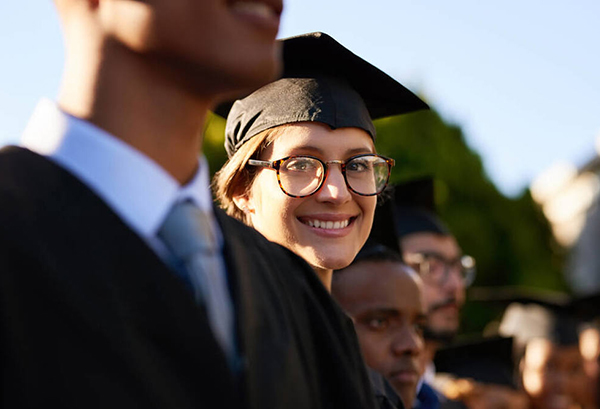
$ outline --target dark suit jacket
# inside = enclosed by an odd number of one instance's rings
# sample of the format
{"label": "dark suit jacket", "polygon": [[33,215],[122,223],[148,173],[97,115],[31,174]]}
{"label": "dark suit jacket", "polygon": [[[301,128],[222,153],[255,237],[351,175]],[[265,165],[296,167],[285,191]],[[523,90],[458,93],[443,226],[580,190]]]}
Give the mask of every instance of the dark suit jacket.
{"label": "dark suit jacket", "polygon": [[238,346],[244,359],[239,374],[233,375],[209,328],[206,315],[180,281],[147,246],[103,201],[71,174],[46,159],[23,148],[8,147],[0,151],[0,405],[7,408],[39,407],[82,408],[280,408],[373,408],[375,404],[354,334],[347,321],[308,265],[282,247],[270,243],[253,230],[217,211],[217,217],[225,238],[225,252],[237,320]]}

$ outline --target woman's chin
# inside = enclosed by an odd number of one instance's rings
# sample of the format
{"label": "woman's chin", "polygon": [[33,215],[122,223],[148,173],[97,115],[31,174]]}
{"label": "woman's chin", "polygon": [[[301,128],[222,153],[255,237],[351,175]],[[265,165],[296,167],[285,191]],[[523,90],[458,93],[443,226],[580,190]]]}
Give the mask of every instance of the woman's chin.
{"label": "woman's chin", "polygon": [[355,256],[353,255],[342,255],[333,257],[330,255],[323,255],[320,257],[315,257],[309,262],[315,269],[326,270],[338,270],[347,267],[353,260]]}

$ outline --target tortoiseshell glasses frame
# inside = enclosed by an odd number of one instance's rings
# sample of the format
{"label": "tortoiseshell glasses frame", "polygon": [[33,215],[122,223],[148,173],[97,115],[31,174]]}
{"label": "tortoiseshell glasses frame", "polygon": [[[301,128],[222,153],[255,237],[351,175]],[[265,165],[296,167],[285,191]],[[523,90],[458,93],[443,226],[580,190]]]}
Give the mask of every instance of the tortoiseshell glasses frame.
{"label": "tortoiseshell glasses frame", "polygon": [[327,178],[329,171],[329,165],[336,164],[340,166],[346,185],[351,192],[363,196],[374,196],[379,194],[384,190],[388,183],[392,168],[395,164],[394,159],[375,154],[359,154],[343,160],[324,161],[316,157],[308,155],[294,155],[272,161],[267,161],[252,159],[248,160],[248,165],[262,167],[276,171],[279,186],[286,195],[295,198],[299,198],[311,196],[320,190]]}

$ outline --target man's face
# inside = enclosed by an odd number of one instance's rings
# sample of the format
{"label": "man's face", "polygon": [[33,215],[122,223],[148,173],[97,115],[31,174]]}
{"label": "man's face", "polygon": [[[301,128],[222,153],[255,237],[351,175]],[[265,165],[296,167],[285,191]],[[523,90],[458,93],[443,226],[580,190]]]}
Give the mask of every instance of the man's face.
{"label": "man's face", "polygon": [[[404,258],[409,261],[412,255],[431,255],[431,270],[440,270],[440,274],[434,273],[437,277],[433,279],[423,276],[425,302],[428,312],[427,333],[434,338],[445,339],[453,337],[458,330],[460,309],[465,301],[465,284],[457,267],[461,256],[461,251],[455,239],[451,236],[445,236],[427,232],[411,234],[403,237],[400,244],[403,251]],[[411,265],[417,272],[421,268],[417,265]],[[443,275],[445,267],[449,268],[447,276]]]}
{"label": "man's face", "polygon": [[333,294],[348,314],[353,318],[364,358],[368,366],[385,376],[403,400],[405,407],[411,407],[416,395],[416,387],[423,370],[419,363],[419,356],[423,350],[422,329],[426,319],[424,302],[418,277],[407,272],[401,263],[385,261],[363,261],[349,267],[340,273],[335,273],[333,285]]}
{"label": "man's face", "polygon": [[273,79],[280,70],[279,49],[275,41],[279,25],[279,16],[282,10],[282,0],[100,0],[100,20],[106,34],[137,55],[147,56],[147,63],[170,74],[189,88],[190,93],[205,93],[209,95],[231,92],[245,88],[253,89]]}

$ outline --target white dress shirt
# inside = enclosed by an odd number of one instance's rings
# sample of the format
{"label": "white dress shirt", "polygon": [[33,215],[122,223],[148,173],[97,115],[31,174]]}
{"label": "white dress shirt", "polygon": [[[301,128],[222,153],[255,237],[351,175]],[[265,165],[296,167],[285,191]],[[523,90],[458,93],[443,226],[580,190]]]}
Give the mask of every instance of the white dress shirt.
{"label": "white dress shirt", "polygon": [[[190,182],[183,186],[153,160],[116,137],[86,121],[64,113],[53,101],[43,99],[38,105],[22,137],[21,146],[48,158],[74,175],[100,197],[134,232],[138,234],[167,265],[172,265],[173,255],[158,236],[158,232],[174,204],[183,201],[191,201],[209,216],[216,238],[218,248],[223,249],[223,237],[214,215],[210,190],[208,164],[205,157],[200,157],[198,170]],[[223,322],[227,323],[227,331],[214,333],[235,368],[236,362],[234,316],[233,304],[228,287],[224,260],[220,257],[221,268],[216,271],[219,287],[212,290],[219,293],[220,308],[208,316],[213,331]]]}
{"label": "white dress shirt", "polygon": [[[214,216],[209,181],[208,163],[204,157],[199,158],[199,165],[197,173],[189,183],[182,187],[170,174],[151,159],[116,137],[86,121],[64,113],[52,100],[41,99],[22,136],[21,146],[46,157],[67,170],[80,180],[93,191],[136,233],[150,246],[161,259],[168,262],[169,255],[163,243],[157,236],[157,232],[174,203],[185,200],[191,200],[204,211]],[[215,221],[214,225],[219,241],[222,247],[222,235]]]}

